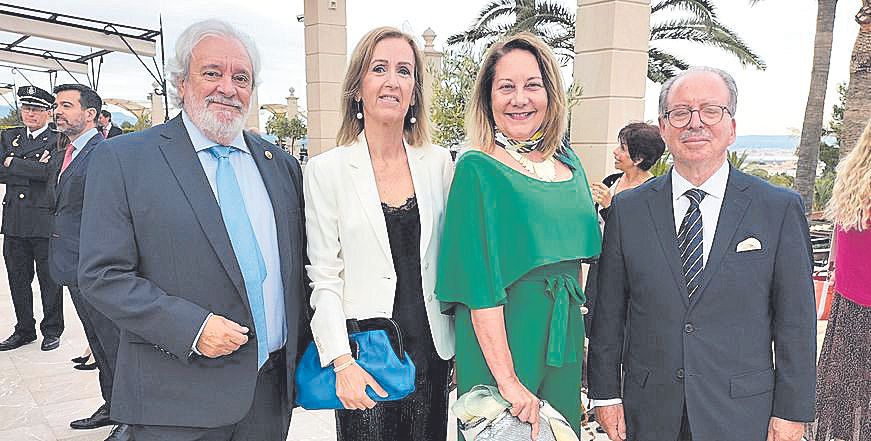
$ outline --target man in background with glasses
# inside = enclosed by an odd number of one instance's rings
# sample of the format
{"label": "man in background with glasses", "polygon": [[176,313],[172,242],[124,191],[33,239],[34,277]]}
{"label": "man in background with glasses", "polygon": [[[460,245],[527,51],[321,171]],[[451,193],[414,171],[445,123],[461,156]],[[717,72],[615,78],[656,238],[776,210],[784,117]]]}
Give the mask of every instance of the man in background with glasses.
{"label": "man in background with glasses", "polygon": [[3,219],[1,232],[4,236],[3,245],[3,255],[17,322],[12,335],[0,343],[0,351],[12,350],[36,340],[36,323],[33,313],[33,291],[31,285],[36,274],[39,283],[43,313],[40,329],[43,339],[41,346],[43,352],[59,348],[61,334],[64,330],[62,288],[50,277],[48,261],[49,238],[52,218],[53,197],[50,190],[52,186],[47,184],[49,177],[49,159],[57,147],[57,133],[48,128],[54,96],[43,89],[33,86],[19,87],[17,93],[20,104],[20,113],[24,126],[7,129],[0,136],[0,146],[2,161],[0,165],[0,183],[6,184],[6,195],[3,201]]}
{"label": "man in background with glasses", "polygon": [[816,334],[812,270],[812,256],[802,201],[797,193],[773,185],[729,167],[726,148],[735,141],[737,88],[730,74],[714,68],[693,68],[664,83],[659,99],[659,128],[675,162],[669,173],[614,198],[605,228],[603,250],[599,265],[597,305],[590,336],[589,383],[597,418],[611,440],[697,440],[799,441],[805,422],[813,420]]}

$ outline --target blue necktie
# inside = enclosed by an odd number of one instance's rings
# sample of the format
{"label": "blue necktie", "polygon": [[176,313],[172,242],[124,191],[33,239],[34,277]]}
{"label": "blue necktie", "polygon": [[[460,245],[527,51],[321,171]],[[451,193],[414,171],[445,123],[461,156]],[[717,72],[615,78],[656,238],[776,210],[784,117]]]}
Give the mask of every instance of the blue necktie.
{"label": "blue necktie", "polygon": [[236,257],[243,276],[251,313],[253,318],[258,350],[258,367],[262,367],[268,357],[266,316],[263,295],[263,283],[267,275],[266,266],[249,217],[245,207],[245,202],[229,157],[236,149],[232,147],[217,145],[208,149],[218,161],[216,176],[217,193],[222,216]]}
{"label": "blue necktie", "polygon": [[707,194],[702,190],[694,188],[683,193],[690,200],[690,206],[685,215],[678,234],[678,246],[681,256],[684,275],[687,284],[688,294],[690,298],[698,288],[699,276],[703,269],[703,225],[700,207],[700,203]]}

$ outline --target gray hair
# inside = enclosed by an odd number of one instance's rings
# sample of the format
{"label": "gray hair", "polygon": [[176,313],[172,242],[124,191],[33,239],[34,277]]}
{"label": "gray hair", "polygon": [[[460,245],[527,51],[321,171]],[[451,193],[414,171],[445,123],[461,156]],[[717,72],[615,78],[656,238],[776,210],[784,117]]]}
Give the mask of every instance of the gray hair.
{"label": "gray hair", "polygon": [[170,94],[174,105],[181,106],[184,98],[178,94],[178,87],[190,74],[190,64],[193,48],[204,38],[210,36],[217,36],[236,40],[245,48],[253,68],[252,90],[259,83],[258,76],[260,69],[260,61],[259,54],[254,41],[250,36],[236,29],[228,23],[217,19],[209,19],[192,24],[186,28],[178,38],[175,47],[175,56],[168,61],[166,69],[166,74],[173,89]]}
{"label": "gray hair", "polygon": [[737,86],[732,76],[725,71],[720,69],[706,66],[699,66],[697,67],[692,67],[669,79],[662,86],[659,97],[659,115],[664,115],[667,110],[667,99],[672,87],[676,81],[692,73],[701,72],[709,72],[718,75],[723,81],[729,92],[729,100],[727,108],[731,116],[735,116],[737,108],[737,99],[738,93]]}

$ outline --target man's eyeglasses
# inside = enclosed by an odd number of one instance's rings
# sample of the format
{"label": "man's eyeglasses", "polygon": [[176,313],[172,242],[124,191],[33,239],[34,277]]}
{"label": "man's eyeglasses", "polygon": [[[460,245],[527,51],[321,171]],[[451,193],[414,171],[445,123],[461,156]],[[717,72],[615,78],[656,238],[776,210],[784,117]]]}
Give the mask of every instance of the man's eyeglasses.
{"label": "man's eyeglasses", "polygon": [[708,126],[712,126],[717,124],[723,119],[725,112],[731,114],[727,107],[719,105],[710,104],[702,106],[698,109],[684,108],[678,108],[665,112],[664,116],[672,127],[677,128],[686,128],[690,123],[694,112],[699,114],[699,118],[702,123]]}
{"label": "man's eyeglasses", "polygon": [[41,107],[23,106],[20,108],[21,112],[28,113],[39,113],[44,112],[49,110]]}

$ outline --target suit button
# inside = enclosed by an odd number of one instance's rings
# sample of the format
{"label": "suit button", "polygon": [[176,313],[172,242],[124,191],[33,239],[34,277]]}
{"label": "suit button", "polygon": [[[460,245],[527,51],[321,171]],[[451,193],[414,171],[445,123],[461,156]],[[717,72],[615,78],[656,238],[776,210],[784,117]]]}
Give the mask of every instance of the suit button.
{"label": "suit button", "polygon": [[683,380],[685,377],[685,372],[683,368],[679,368],[676,372],[676,378],[679,380]]}
{"label": "suit button", "polygon": [[694,326],[690,323],[686,323],[684,329],[687,334],[694,332],[695,330]]}
{"label": "suit button", "polygon": [[23,199],[25,198],[25,194],[24,193],[20,193],[18,196],[19,199]]}

